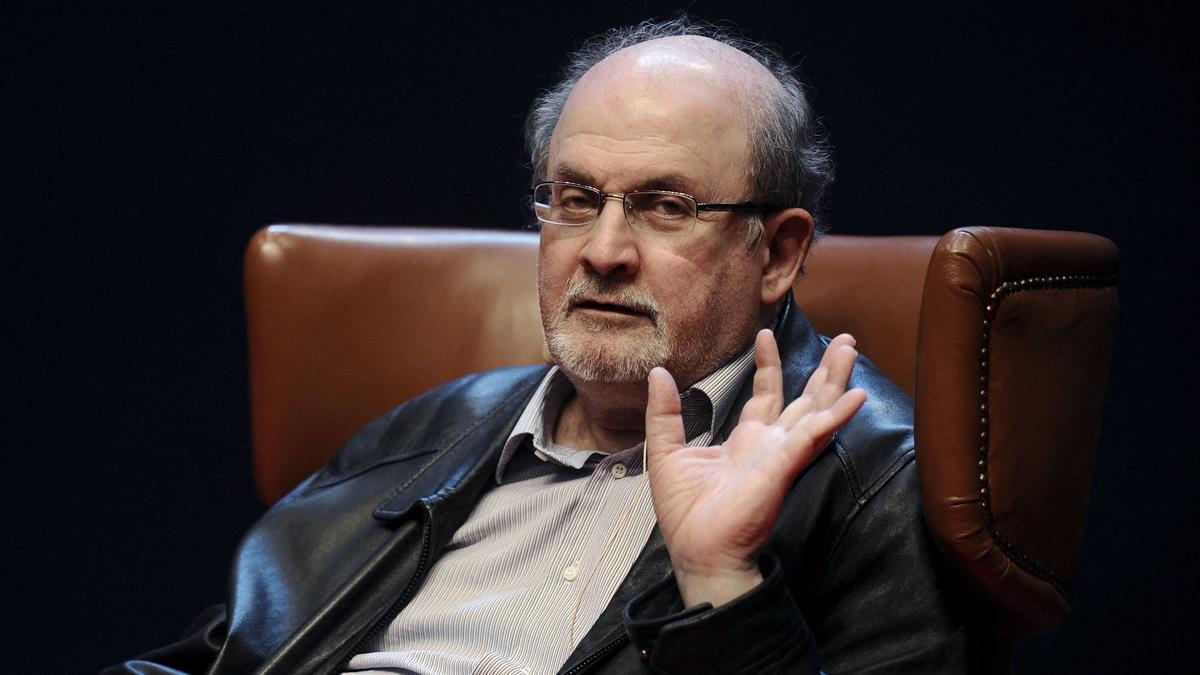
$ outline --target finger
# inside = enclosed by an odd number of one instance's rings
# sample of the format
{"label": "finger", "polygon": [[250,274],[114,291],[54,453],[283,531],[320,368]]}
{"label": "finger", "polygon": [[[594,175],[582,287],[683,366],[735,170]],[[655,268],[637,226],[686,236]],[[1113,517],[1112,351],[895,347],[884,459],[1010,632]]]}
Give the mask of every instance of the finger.
{"label": "finger", "polygon": [[833,338],[827,346],[822,358],[822,366],[830,367],[840,349],[847,346],[852,348],[856,348],[856,339],[851,335],[847,333],[842,333]]}
{"label": "finger", "polygon": [[755,350],[755,361],[756,369],[753,382],[753,395],[743,408],[739,421],[743,422],[752,420],[767,424],[773,423],[778,417],[783,406],[782,368],[777,345],[771,330],[763,329],[756,335]]}
{"label": "finger", "polygon": [[819,397],[829,379],[831,366],[837,361],[837,355],[840,350],[848,347],[852,349],[855,341],[851,335],[843,333],[831,340],[824,353],[818,367],[810,376],[801,395],[787,406],[780,415],[777,423],[789,429],[799,420],[813,410],[828,406],[834,399],[828,399],[823,406],[819,404]]}
{"label": "finger", "polygon": [[865,391],[861,389],[853,389],[845,392],[826,412],[828,423],[824,425],[826,431],[815,440],[814,447],[818,453],[828,445],[836,431],[842,428],[861,408],[867,398]]}
{"label": "finger", "polygon": [[817,392],[814,404],[814,409],[819,410],[830,408],[846,390],[858,353],[853,347],[847,344],[840,344],[835,347],[831,343],[831,348],[827,353],[829,360],[826,380]]}
{"label": "finger", "polygon": [[829,408],[812,413],[795,425],[789,433],[788,440],[785,446],[789,455],[789,480],[793,480],[827,445],[835,432],[849,421],[863,405],[868,397],[863,389],[854,389],[843,393]]}
{"label": "finger", "polygon": [[810,376],[803,393],[815,396],[826,380],[829,367],[834,355],[842,345],[855,346],[855,339],[849,334],[844,333],[834,337],[827,346],[818,367]]}
{"label": "finger", "polygon": [[680,396],[674,379],[664,368],[656,367],[650,373],[648,379],[648,396],[645,421],[646,444],[646,468],[649,472],[659,457],[683,446],[686,441],[681,411]]}
{"label": "finger", "polygon": [[783,410],[776,423],[789,430],[796,422],[813,409],[816,395],[826,381],[827,368],[820,366],[811,374],[803,392],[798,398],[794,400]]}

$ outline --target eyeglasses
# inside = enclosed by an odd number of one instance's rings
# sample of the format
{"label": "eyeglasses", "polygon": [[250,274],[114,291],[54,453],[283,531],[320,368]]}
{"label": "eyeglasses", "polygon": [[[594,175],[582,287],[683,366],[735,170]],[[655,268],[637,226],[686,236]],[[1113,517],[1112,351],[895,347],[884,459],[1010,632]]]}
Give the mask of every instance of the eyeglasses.
{"label": "eyeglasses", "polygon": [[592,186],[562,181],[537,183],[531,190],[534,211],[539,223],[582,230],[597,221],[604,204],[610,199],[621,200],[627,221],[635,231],[657,235],[674,235],[690,233],[700,211],[719,212],[767,212],[775,209],[767,205],[750,202],[731,204],[697,202],[695,198],[685,193],[661,190],[639,190],[622,194],[604,193]]}

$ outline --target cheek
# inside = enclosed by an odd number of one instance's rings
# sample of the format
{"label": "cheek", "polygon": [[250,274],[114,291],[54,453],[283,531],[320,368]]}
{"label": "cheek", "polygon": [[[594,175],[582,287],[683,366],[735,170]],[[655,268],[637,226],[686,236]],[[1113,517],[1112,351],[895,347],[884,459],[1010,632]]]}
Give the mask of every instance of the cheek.
{"label": "cheek", "polygon": [[698,324],[716,322],[740,333],[746,316],[757,316],[761,298],[759,278],[754,272],[753,265],[743,256],[741,251],[731,253],[732,257],[711,259],[706,265],[690,267],[678,274],[671,280],[674,296],[677,300],[678,319],[694,330]]}
{"label": "cheek", "polygon": [[[662,272],[658,276],[681,293],[680,298],[703,295],[724,299],[741,297],[749,285],[757,285],[756,264],[753,257],[749,256],[734,242],[721,240],[708,242],[700,241],[693,248],[678,251],[660,257]],[[757,286],[752,297],[758,298]],[[696,302],[701,302],[701,298],[695,298]]]}
{"label": "cheek", "polygon": [[566,236],[549,238],[544,235],[539,241],[538,264],[540,269],[545,269],[549,272],[573,269],[579,258],[580,251],[587,238],[582,236]]}
{"label": "cheek", "polygon": [[547,242],[544,238],[539,245],[539,249],[537,265],[539,283],[552,280],[561,274],[567,257],[565,248],[561,242]]}
{"label": "cheek", "polygon": [[537,282],[539,301],[543,310],[557,306],[562,296],[568,280],[575,270],[575,258],[573,252],[562,242],[548,242],[544,240],[539,244],[539,254],[537,266]]}
{"label": "cheek", "polygon": [[661,268],[655,276],[658,282],[652,289],[661,305],[674,333],[678,335],[684,332],[706,331],[704,325],[724,315],[729,309],[728,304],[736,296],[729,287],[729,271],[712,259],[699,263],[689,261]]}

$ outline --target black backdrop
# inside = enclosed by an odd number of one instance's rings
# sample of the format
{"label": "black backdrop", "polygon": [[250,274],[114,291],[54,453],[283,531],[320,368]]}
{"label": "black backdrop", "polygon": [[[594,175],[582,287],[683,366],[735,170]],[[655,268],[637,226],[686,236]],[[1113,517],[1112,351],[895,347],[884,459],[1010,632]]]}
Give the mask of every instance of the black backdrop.
{"label": "black backdrop", "polygon": [[[552,82],[565,52],[600,27],[674,13],[678,6],[653,2],[535,3],[519,7],[340,3],[323,9],[279,9],[195,2],[175,7],[44,3],[4,17],[3,91],[5,179],[0,185],[3,255],[4,506],[2,619],[9,670],[86,671],[172,639],[198,609],[223,597],[228,562],[241,532],[261,513],[250,475],[240,267],[243,246],[255,228],[278,221],[512,227],[525,221],[520,198],[527,180],[519,129],[530,98]],[[1024,640],[1016,659],[1023,673],[1181,669],[1174,651],[1198,645],[1196,558],[1197,419],[1187,392],[1196,371],[1192,340],[1198,285],[1190,268],[1197,253],[1195,15],[1178,6],[898,5],[730,4],[697,1],[686,5],[699,18],[728,19],[800,60],[838,149],[839,175],[830,204],[831,223],[840,233],[933,233],[968,224],[1087,230],[1113,238],[1122,249],[1122,317],[1074,615],[1064,632]]]}

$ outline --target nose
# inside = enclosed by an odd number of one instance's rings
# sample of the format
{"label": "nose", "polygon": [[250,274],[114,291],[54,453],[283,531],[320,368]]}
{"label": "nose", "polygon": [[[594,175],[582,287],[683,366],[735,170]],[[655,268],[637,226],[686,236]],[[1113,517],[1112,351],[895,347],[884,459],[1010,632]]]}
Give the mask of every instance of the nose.
{"label": "nose", "polygon": [[616,195],[605,195],[605,200],[596,221],[586,235],[589,239],[580,251],[580,263],[603,277],[615,276],[620,277],[631,277],[637,274],[640,261],[636,235],[626,218],[621,197]]}

